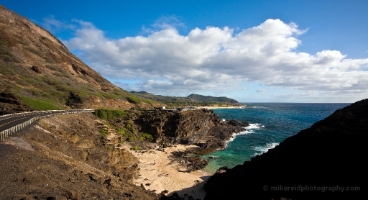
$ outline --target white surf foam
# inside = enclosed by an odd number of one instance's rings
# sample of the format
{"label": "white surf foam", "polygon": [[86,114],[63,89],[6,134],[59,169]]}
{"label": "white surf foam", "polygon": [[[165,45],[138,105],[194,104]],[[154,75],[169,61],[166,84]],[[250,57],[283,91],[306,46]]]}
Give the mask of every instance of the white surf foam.
{"label": "white surf foam", "polygon": [[249,124],[249,126],[245,127],[247,130],[250,130],[264,128],[265,126],[264,125],[257,123],[253,123],[255,124]]}
{"label": "white surf foam", "polygon": [[255,153],[255,157],[257,155],[260,155],[267,152],[268,150],[273,148],[275,147],[280,143],[268,143],[264,146],[258,146],[254,147],[254,150],[258,151],[258,153]]}
{"label": "white surf foam", "polygon": [[244,135],[254,133],[254,130],[261,129],[259,128],[264,128],[265,126],[261,124],[257,123],[253,123],[255,124],[249,124],[249,126],[245,127],[246,129],[247,130],[239,133],[233,133],[231,138],[226,142],[226,146],[229,142],[232,142],[236,137],[240,135]]}
{"label": "white surf foam", "polygon": [[247,106],[244,108],[249,108],[262,109],[266,109],[269,107],[263,106]]}

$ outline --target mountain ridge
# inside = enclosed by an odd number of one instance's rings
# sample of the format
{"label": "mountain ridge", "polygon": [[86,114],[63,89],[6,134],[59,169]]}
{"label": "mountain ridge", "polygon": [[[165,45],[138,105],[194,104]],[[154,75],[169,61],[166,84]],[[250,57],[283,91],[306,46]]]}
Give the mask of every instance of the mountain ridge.
{"label": "mountain ridge", "polygon": [[191,94],[186,97],[167,96],[157,95],[143,91],[138,91],[140,92],[134,91],[130,91],[131,93],[144,97],[148,99],[159,101],[166,103],[181,104],[217,104],[221,103],[234,105],[233,104],[239,105],[239,102],[234,99],[233,99],[226,97],[220,97],[208,96],[196,94]]}

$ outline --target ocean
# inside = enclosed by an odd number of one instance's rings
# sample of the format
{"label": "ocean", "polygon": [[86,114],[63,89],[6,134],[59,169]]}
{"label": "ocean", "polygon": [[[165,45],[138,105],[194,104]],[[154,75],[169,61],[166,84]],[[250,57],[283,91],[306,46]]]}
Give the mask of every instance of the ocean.
{"label": "ocean", "polygon": [[336,103],[332,104],[326,103],[243,103],[247,106],[244,108],[238,108],[214,109],[214,112],[221,118],[227,120],[234,119],[249,122],[250,126],[246,127],[246,131],[236,135],[233,139],[228,142],[225,149],[216,151],[210,154],[203,156],[205,158],[210,156],[214,157],[203,171],[214,173],[219,167],[226,166],[231,168],[237,165],[242,164],[258,154],[261,154],[276,146],[288,137],[296,134],[301,130],[308,128],[316,122],[321,120],[327,117],[337,110],[346,106],[351,105],[346,103]]}

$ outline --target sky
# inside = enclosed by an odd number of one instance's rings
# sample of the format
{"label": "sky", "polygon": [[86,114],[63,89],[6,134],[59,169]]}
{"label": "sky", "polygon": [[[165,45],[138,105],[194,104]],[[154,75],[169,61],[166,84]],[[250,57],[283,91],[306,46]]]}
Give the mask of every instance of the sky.
{"label": "sky", "polygon": [[48,30],[64,43],[68,49],[88,65],[114,84],[128,91],[144,91],[158,95],[177,96],[187,96],[193,93],[204,95],[223,96],[236,99],[240,102],[290,102],[313,103],[351,103],[368,97],[368,0],[264,0],[260,1],[250,0],[145,0],[125,1],[111,0],[99,1],[95,0],[59,1],[0,0],[0,4]]}

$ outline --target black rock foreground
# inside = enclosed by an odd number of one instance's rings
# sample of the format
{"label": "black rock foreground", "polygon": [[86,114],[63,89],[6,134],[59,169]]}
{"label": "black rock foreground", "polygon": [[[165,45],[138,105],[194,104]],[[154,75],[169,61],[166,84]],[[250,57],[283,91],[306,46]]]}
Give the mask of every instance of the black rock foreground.
{"label": "black rock foreground", "polygon": [[301,131],[297,134],[287,139],[275,148],[246,162],[231,169],[224,168],[211,177],[205,185],[206,196],[205,200],[214,199],[279,199],[283,198],[290,199],[367,199],[366,188],[366,179],[368,166],[366,160],[366,146],[368,130],[368,99],[365,99],[337,111],[327,118],[316,123],[311,127]]}

